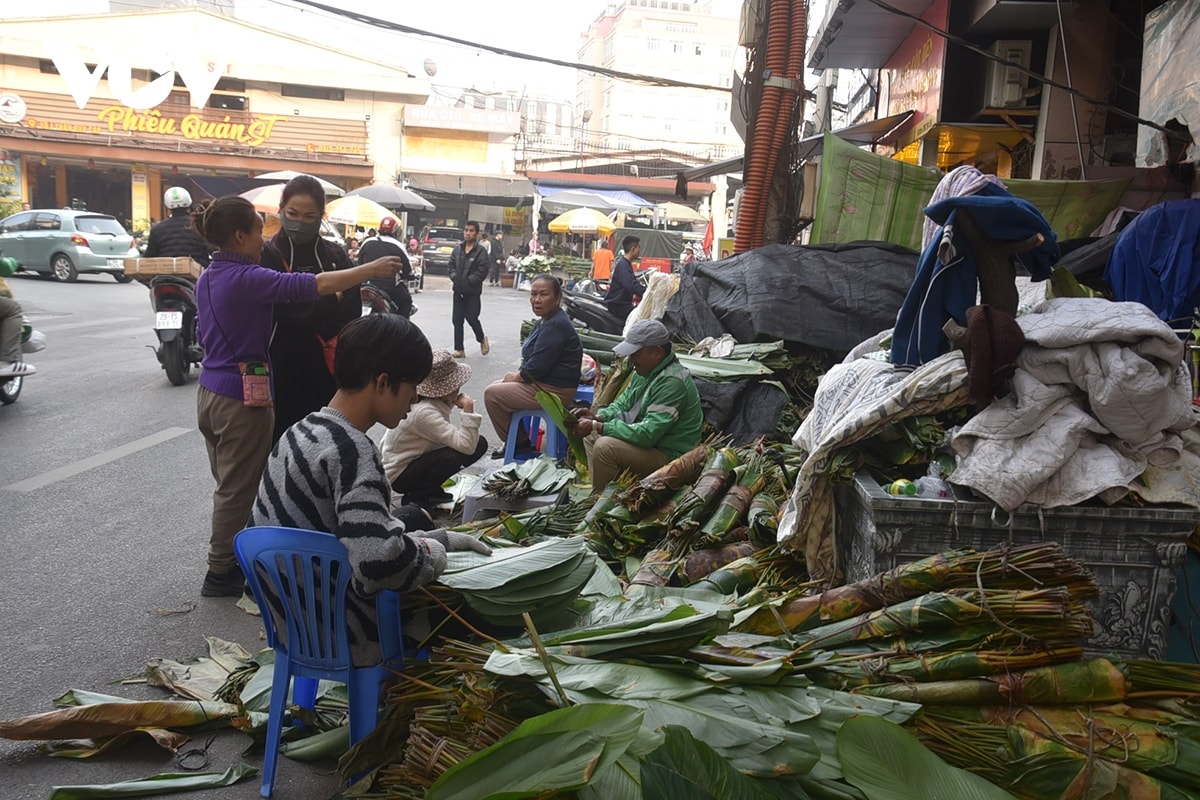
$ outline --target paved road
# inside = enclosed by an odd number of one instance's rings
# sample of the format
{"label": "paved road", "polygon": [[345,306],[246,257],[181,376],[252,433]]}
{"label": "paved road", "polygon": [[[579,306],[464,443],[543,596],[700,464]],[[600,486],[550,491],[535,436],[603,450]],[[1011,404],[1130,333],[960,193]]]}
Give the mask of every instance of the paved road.
{"label": "paved road", "polygon": [[[236,608],[232,599],[201,599],[212,483],[195,416],[195,376],[183,387],[171,387],[148,346],[155,342],[147,290],[138,284],[118,285],[110,277],[86,276],[73,285],[20,276],[10,281],[21,304],[48,339],[48,349],[30,358],[40,370],[27,384],[18,402],[0,411],[0,720],[50,710],[52,699],[74,687],[139,699],[163,698],[161,690],[114,683],[141,672],[152,657],[183,659],[204,654],[206,634],[236,641],[253,650],[261,648],[259,623]],[[0,799],[45,800],[52,785],[107,783],[178,770],[169,754],[147,745],[84,761],[52,759],[38,753],[33,743],[0,741]],[[466,390],[481,403],[482,388],[517,364],[519,320],[531,317],[526,293],[490,287],[485,293],[483,318],[494,349],[486,359],[469,345],[468,363],[476,370]],[[328,764],[313,766],[280,760],[275,796],[297,800],[325,800],[337,789]],[[415,319],[436,347],[451,347],[450,292],[445,278],[429,277]],[[236,762],[250,740],[229,730],[217,736],[210,749],[213,770],[223,770]],[[258,797],[257,779],[209,795],[236,800]],[[248,763],[261,765],[260,751],[244,757]],[[496,441],[485,419],[485,435]]]}

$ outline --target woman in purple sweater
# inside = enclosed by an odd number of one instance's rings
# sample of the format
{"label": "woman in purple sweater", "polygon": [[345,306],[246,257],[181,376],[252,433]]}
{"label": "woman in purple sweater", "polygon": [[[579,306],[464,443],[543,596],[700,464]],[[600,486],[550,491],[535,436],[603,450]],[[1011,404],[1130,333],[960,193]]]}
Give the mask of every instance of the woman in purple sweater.
{"label": "woman in purple sweater", "polygon": [[249,201],[236,196],[218,199],[196,216],[196,228],[217,251],[197,284],[199,340],[205,351],[197,396],[198,426],[206,441],[211,471],[218,485],[214,493],[207,573],[201,591],[202,597],[241,596],[244,579],[233,552],[233,539],[246,525],[271,445],[274,415],[271,404],[268,348],[273,324],[273,304],[309,301],[352,288],[368,278],[393,278],[404,265],[399,257],[380,259],[352,269],[320,273],[280,273],[258,264],[263,249],[262,220]]}

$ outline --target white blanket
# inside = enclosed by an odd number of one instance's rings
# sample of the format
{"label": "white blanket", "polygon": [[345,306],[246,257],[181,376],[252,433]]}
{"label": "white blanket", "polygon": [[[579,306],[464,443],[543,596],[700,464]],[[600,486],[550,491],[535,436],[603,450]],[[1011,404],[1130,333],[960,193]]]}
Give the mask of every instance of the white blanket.
{"label": "white blanket", "polygon": [[1049,299],[1017,319],[1028,341],[1018,357],[1011,395],[997,400],[970,420],[953,440],[961,461],[951,480],[988,497],[1007,511],[1027,501],[1049,507],[1072,505],[1096,496],[1110,502],[1120,498],[1147,466],[1172,467],[1177,463],[1183,445],[1179,434],[1196,423],[1184,345],[1173,332],[1144,305],[1085,298]]}

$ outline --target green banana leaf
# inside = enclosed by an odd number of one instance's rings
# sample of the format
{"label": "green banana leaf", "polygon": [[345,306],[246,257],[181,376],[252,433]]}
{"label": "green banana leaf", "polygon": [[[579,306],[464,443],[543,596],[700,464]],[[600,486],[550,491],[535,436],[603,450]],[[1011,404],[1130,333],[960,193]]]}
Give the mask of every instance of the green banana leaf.
{"label": "green banana leaf", "polygon": [[49,800],[88,800],[92,798],[116,798],[149,796],[231,786],[258,773],[258,769],[240,762],[223,773],[169,773],[120,783],[103,785],[82,785],[53,787]]}
{"label": "green banana leaf", "polygon": [[447,553],[447,569],[438,580],[443,585],[462,591],[483,591],[499,589],[514,581],[517,586],[543,570],[551,569],[569,560],[580,553],[588,553],[586,540],[581,537],[569,537],[552,539],[522,548],[496,548],[491,556],[486,556],[469,551]]}
{"label": "green banana leaf", "polygon": [[142,728],[105,738],[95,739],[75,739],[60,741],[46,742],[38,746],[38,750],[44,754],[53,757],[77,759],[86,759],[118,748],[131,741],[147,737],[165,750],[175,753],[191,738],[185,734],[158,728]]}
{"label": "green banana leaf", "polygon": [[0,737],[18,740],[41,740],[108,737],[141,728],[185,728],[203,726],[210,727],[233,724],[235,720],[241,721],[245,718],[237,705],[216,702],[155,700],[131,702],[103,703],[62,708],[14,720],[0,721]]}
{"label": "green banana leaf", "polygon": [[642,722],[642,713],[628,706],[595,704],[560,709],[526,720],[496,744],[470,756],[443,773],[426,794],[427,800],[508,800],[549,796],[553,792],[573,791],[587,785],[597,772],[616,762],[636,738]]}
{"label": "green banana leaf", "polygon": [[52,701],[56,707],[66,707],[92,705],[100,703],[107,703],[136,702],[131,699],[76,689],[71,689]]}
{"label": "green banana leaf", "polygon": [[929,800],[936,797],[951,800],[1016,800],[1008,792],[980,777],[946,763],[923,745],[911,734],[896,724],[881,718],[864,715],[847,720],[837,733],[837,746],[846,780],[865,794],[868,800]]}
{"label": "green banana leaf", "polygon": [[735,359],[715,358],[678,354],[677,357],[681,365],[687,368],[693,378],[713,381],[726,380],[741,380],[746,378],[774,374],[770,368],[757,361],[746,359]]}
{"label": "green banana leaf", "polygon": [[567,424],[569,415],[562,401],[558,396],[544,390],[539,389],[535,396],[541,406],[546,412],[557,427],[565,433],[571,452],[575,459],[577,465],[582,465],[586,471],[587,459],[586,451],[582,439],[572,432],[575,424]]}
{"label": "green banana leaf", "polygon": [[280,753],[293,760],[307,762],[329,759],[338,759],[349,750],[349,725],[345,725],[285,743],[280,748]]}
{"label": "green banana leaf", "polygon": [[662,745],[641,761],[640,777],[644,800],[678,800],[683,797],[692,800],[776,800],[801,797],[792,785],[785,794],[785,787],[777,783],[748,777],[739,772],[711,748],[694,738],[687,729],[672,724],[663,728],[665,737]]}

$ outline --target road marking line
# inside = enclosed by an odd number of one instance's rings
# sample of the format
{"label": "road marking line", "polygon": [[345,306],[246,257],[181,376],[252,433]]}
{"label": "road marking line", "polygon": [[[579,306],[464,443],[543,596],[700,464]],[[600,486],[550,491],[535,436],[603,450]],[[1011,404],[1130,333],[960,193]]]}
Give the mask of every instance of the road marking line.
{"label": "road marking line", "polygon": [[[61,325],[56,325],[48,318],[44,324],[37,316],[31,318],[31,323],[48,332],[54,332],[91,327],[110,325],[114,323],[137,321],[142,318],[134,317],[121,317],[98,319],[69,323]],[[152,328],[152,320],[148,325]],[[63,317],[56,317],[53,319],[60,319]]]}
{"label": "road marking line", "polygon": [[172,427],[126,444],[18,482],[3,487],[6,491],[30,492],[111,462],[193,431],[193,428]]}

